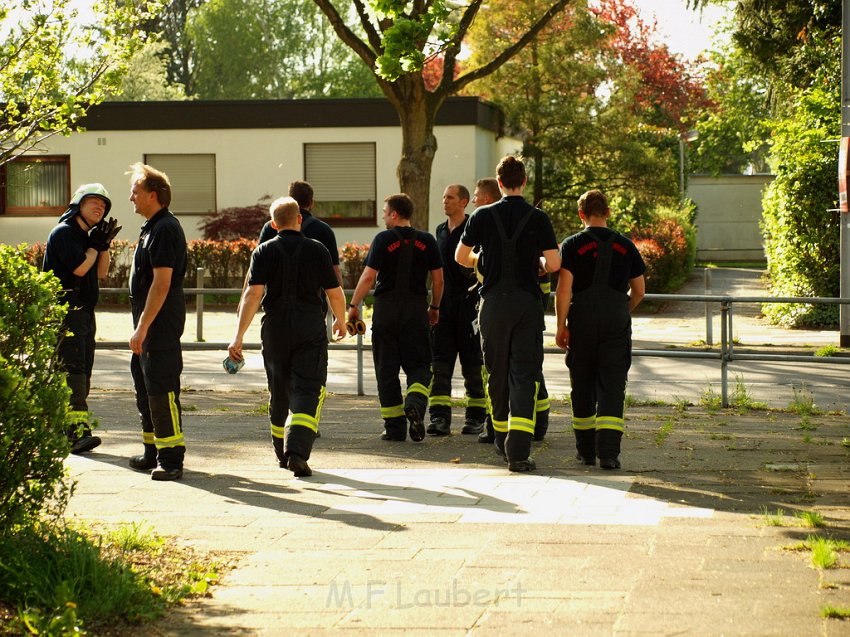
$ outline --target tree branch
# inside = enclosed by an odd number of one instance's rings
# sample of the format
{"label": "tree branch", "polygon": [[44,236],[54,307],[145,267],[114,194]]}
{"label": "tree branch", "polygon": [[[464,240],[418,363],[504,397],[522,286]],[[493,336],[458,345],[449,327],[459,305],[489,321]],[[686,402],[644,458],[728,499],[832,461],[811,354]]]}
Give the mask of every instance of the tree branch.
{"label": "tree branch", "polygon": [[464,87],[475,80],[485,77],[495,71],[523,49],[551,20],[569,4],[571,0],[557,0],[537,21],[515,44],[505,49],[502,53],[485,65],[478,68],[455,79],[446,89],[451,93],[457,93]]}
{"label": "tree branch", "polygon": [[[347,26],[330,0],[313,0],[320,10],[325,14],[340,39],[359,56],[370,69],[374,69],[375,61],[377,57],[376,51],[380,51],[380,38],[368,20],[365,8],[360,0],[353,0],[355,6],[359,15],[368,39],[374,48],[372,48],[364,42]],[[378,46],[373,46],[377,40]]]}
{"label": "tree branch", "polygon": [[479,10],[483,0],[473,0],[464,12],[458,25],[458,28],[454,38],[447,48],[443,63],[443,72],[440,84],[437,90],[448,93],[451,91],[457,57],[460,52],[462,42],[475,18]]}

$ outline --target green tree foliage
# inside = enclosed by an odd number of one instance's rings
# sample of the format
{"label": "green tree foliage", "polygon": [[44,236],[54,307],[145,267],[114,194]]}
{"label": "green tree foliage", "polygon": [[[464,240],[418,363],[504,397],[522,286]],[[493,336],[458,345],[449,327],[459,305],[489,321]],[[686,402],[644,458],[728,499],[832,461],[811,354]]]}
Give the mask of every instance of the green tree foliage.
{"label": "green tree foliage", "polygon": [[[839,295],[839,217],[833,210],[837,207],[836,146],[823,141],[838,136],[840,125],[840,103],[838,86],[816,86],[799,92],[795,107],[787,118],[774,122],[772,154],[775,162],[776,179],[768,188],[763,201],[763,232],[772,294],[778,296],[817,296],[834,297]],[[764,307],[765,314],[775,322],[790,326],[812,326],[835,325],[838,317],[838,306],[822,306],[771,304]]]}
{"label": "green tree foliage", "polygon": [[77,123],[91,105],[101,102],[118,84],[126,68],[126,62],[141,43],[140,21],[150,18],[154,3],[128,3],[121,0],[101,0],[93,6],[94,25],[84,24],[69,0],[0,0],[0,86],[0,99],[3,103],[0,130],[0,165],[31,149],[43,140],[57,133],[68,134],[77,128]]}
{"label": "green tree foliage", "polygon": [[3,468],[0,472],[0,537],[10,533],[18,524],[34,520],[55,494],[64,476],[63,459],[69,452],[69,444],[64,432],[69,396],[64,374],[58,367],[56,348],[66,307],[55,302],[61,288],[58,279],[28,264],[20,252],[9,246],[0,246],[0,455],[3,459]]}
{"label": "green tree foliage", "polygon": [[[656,205],[675,203],[677,193],[678,133],[690,123],[691,114],[703,103],[703,91],[690,68],[661,45],[654,44],[654,30],[640,20],[633,5],[622,0],[606,0],[600,3],[575,2],[553,19],[524,50],[491,75],[468,88],[498,103],[524,137],[523,155],[533,160],[534,200],[542,203],[562,234],[577,229],[576,201],[581,192],[598,187],[610,196],[621,229],[647,223]],[[493,52],[527,28],[528,15],[533,13],[535,0],[491,4],[487,21],[476,21],[469,35],[473,66],[492,56]]]}
{"label": "green tree foliage", "polygon": [[110,98],[111,101],[171,101],[188,99],[183,86],[179,84],[172,84],[166,81],[167,73],[167,64],[165,60],[168,52],[168,44],[162,41],[150,40],[133,55],[128,64],[130,70],[122,79],[120,84]]}
{"label": "green tree foliage", "polygon": [[741,51],[731,45],[710,55],[706,84],[709,98],[714,106],[704,111],[695,126],[700,136],[692,145],[689,156],[692,171],[708,173],[715,175],[743,173],[749,171],[760,173],[768,172],[767,155],[770,130],[767,121],[770,115],[768,104],[768,85],[766,79],[751,73]]}
{"label": "green tree foliage", "polygon": [[[459,70],[458,61],[462,45],[471,26],[479,15],[483,0],[472,0],[467,4],[456,4],[441,0],[427,2],[394,0],[313,0],[328,18],[338,36],[373,72],[383,93],[397,110],[402,130],[402,149],[397,171],[400,189],[410,195],[416,206],[413,223],[422,226],[429,208],[430,176],[437,145],[433,130],[436,115],[446,98],[457,93],[470,83],[494,72],[528,45],[550,20],[569,4],[569,0],[542,0],[524,22],[527,26],[488,59],[477,66]],[[422,73],[428,60],[437,62],[441,68],[436,72]],[[357,15],[356,28],[347,18],[351,6]]]}
{"label": "green tree foliage", "polygon": [[194,58],[191,39],[186,36],[186,25],[189,13],[195,8],[200,6],[207,0],[162,0],[162,10],[143,23],[142,29],[154,39],[161,40],[167,43],[168,54],[165,58],[167,72],[166,83],[185,87],[189,94],[195,93],[192,83],[192,70]]}
{"label": "green tree foliage", "polygon": [[257,99],[376,96],[380,94],[372,74],[334,34],[324,16],[311,0],[210,0],[189,12],[184,36],[189,40],[194,62],[191,75],[191,87],[200,99]]}

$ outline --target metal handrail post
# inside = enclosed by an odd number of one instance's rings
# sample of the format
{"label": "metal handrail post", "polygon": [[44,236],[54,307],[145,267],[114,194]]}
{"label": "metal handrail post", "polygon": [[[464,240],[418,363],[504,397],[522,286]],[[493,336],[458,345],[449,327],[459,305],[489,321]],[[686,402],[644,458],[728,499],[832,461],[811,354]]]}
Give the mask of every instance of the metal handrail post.
{"label": "metal handrail post", "polygon": [[[203,333],[203,319],[205,295],[200,292],[196,294],[196,342],[204,342]],[[200,289],[204,288],[205,284],[205,268],[199,267],[196,272],[196,287]]]}
{"label": "metal handrail post", "polygon": [[[713,346],[713,327],[712,323],[713,305],[711,302],[706,302],[705,305],[706,329],[706,345],[710,347]],[[710,295],[712,288],[712,277],[710,268],[704,268],[704,291],[706,295]]]}
{"label": "metal handrail post", "polygon": [[728,353],[730,349],[729,336],[729,323],[727,322],[731,307],[729,299],[721,301],[721,378],[721,405],[725,408],[729,406],[728,395]]}
{"label": "metal handrail post", "polygon": [[[359,334],[357,336],[357,396],[365,396],[364,381],[364,366],[363,355],[364,351],[363,344],[363,335]],[[358,313],[362,321],[363,313],[363,306],[362,302],[358,306]]]}

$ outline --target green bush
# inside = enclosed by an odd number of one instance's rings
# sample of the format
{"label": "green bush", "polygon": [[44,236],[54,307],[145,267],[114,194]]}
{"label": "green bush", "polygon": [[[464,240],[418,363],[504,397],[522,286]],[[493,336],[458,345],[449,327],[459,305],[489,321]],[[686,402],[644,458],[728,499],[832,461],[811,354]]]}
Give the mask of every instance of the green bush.
{"label": "green bush", "polygon": [[665,293],[674,292],[686,281],[694,266],[696,251],[696,235],[692,220],[693,208],[687,207],[683,209],[663,208],[657,209],[649,223],[632,231],[632,238],[646,265],[646,288],[648,293]]}
{"label": "green bush", "polygon": [[[771,295],[801,297],[810,296],[837,297],[839,293],[840,250],[838,213],[830,211],[837,208],[836,187],[836,146],[822,141],[838,136],[840,127],[840,104],[837,88],[830,89],[819,86],[801,94],[790,117],[775,124],[772,151],[776,177],[763,196],[763,216],[762,227]],[[795,327],[837,326],[839,306],[787,304],[765,304],[762,312],[774,323]]]}
{"label": "green bush", "polygon": [[58,364],[56,347],[67,306],[57,304],[60,282],[51,274],[41,272],[26,261],[24,254],[26,247],[0,246],[0,457],[4,460],[0,475],[0,537],[9,534],[17,524],[36,518],[49,502],[62,507],[67,496],[67,489],[61,488],[64,475],[63,459],[69,453],[69,444],[64,432],[69,396],[64,374]]}

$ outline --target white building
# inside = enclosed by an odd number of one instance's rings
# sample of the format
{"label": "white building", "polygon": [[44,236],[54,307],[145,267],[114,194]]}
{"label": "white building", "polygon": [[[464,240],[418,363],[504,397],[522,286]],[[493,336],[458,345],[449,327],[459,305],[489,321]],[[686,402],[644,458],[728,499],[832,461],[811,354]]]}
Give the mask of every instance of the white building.
{"label": "white building", "polygon": [[[316,199],[315,214],[334,226],[339,246],[349,241],[370,242],[379,227],[382,198],[399,190],[396,169],[401,150],[401,131],[394,108],[384,99],[333,100],[130,102],[105,103],[92,108],[84,121],[85,132],[51,137],[32,153],[5,166],[0,177],[0,242],[8,244],[43,242],[79,184],[101,181],[113,196],[112,213],[125,228],[120,237],[132,240],[143,220],[135,215],[129,202],[129,165],[141,161],[165,171],[171,178],[173,193],[172,211],[179,216],[188,239],[201,238],[196,223],[208,212],[231,207],[252,205],[265,195],[282,196],[291,181],[302,179],[313,184]],[[444,219],[441,200],[445,185],[462,183],[472,191],[477,179],[493,175],[500,156],[520,150],[520,141],[502,135],[502,114],[496,107],[473,97],[450,97],[438,114],[435,130],[438,146],[431,177],[429,231]]]}

